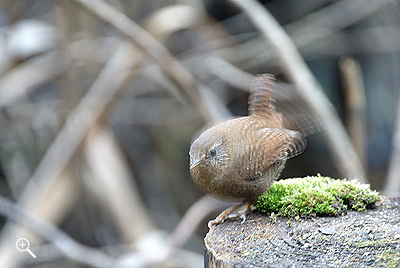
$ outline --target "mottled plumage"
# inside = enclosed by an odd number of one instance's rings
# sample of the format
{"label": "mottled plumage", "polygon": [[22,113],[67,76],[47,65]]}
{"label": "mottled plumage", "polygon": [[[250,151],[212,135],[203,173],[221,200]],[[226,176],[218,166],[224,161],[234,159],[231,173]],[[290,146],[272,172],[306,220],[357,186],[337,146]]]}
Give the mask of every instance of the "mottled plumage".
{"label": "mottled plumage", "polygon": [[[238,202],[242,205],[246,203],[249,210],[250,205],[256,201],[258,197],[267,191],[272,183],[278,178],[288,159],[301,153],[306,147],[306,139],[302,132],[290,129],[290,120],[277,111],[275,105],[275,83],[273,75],[256,75],[251,89],[249,99],[249,116],[233,119],[219,124],[205,131],[194,141],[190,149],[190,172],[193,180],[202,191],[220,200]],[[238,205],[225,211],[213,221],[211,225],[222,222]]]}

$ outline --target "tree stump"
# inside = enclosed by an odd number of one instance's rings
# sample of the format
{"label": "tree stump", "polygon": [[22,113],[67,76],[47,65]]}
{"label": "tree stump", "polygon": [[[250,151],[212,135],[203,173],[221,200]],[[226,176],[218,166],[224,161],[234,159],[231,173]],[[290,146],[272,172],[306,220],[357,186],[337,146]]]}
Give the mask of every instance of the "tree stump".
{"label": "tree stump", "polygon": [[271,222],[269,217],[256,211],[251,213],[247,218],[246,222],[242,224],[240,218],[233,218],[211,228],[205,238],[205,267],[209,268],[214,267],[272,267],[276,268],[287,267],[400,267],[400,198],[388,197],[382,197],[381,202],[377,203],[375,208],[364,212],[348,211],[346,215],[338,217],[322,217],[293,219],[293,218],[278,217],[275,222]]}

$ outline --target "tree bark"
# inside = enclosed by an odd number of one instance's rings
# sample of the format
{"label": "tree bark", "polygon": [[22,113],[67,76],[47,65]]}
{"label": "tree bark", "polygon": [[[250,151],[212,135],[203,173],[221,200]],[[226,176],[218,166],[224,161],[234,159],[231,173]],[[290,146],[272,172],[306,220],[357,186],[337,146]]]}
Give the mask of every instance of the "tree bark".
{"label": "tree bark", "polygon": [[205,267],[219,267],[223,268],[242,267],[340,267],[400,267],[400,198],[390,197],[382,197],[382,201],[376,204],[375,208],[362,212],[349,211],[346,215],[338,217],[320,217],[295,219],[291,218],[279,217],[271,223],[271,218],[258,212],[251,213],[247,218],[246,222],[242,224],[239,218],[230,219],[223,223],[212,227],[205,238]]}

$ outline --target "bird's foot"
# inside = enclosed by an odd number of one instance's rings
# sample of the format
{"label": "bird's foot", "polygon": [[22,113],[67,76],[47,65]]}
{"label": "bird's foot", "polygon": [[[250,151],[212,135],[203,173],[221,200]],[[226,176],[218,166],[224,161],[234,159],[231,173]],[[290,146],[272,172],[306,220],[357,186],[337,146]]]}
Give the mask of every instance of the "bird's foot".
{"label": "bird's foot", "polygon": [[228,217],[231,213],[233,211],[239,206],[243,205],[241,204],[239,205],[237,205],[224,210],[224,211],[217,216],[214,220],[208,222],[208,227],[211,228],[211,227],[219,224],[224,222]]}
{"label": "bird's foot", "polygon": [[234,215],[235,217],[238,216],[242,219],[242,224],[245,222],[247,214],[251,211],[251,207],[252,203],[251,203],[248,202],[233,206],[225,210],[213,220],[211,221],[209,221],[208,226],[210,229],[213,225],[214,226],[224,222],[231,214],[232,212],[246,204],[246,208],[243,210]]}
{"label": "bird's foot", "polygon": [[251,207],[252,204],[250,203],[246,203],[246,208],[243,210],[238,212],[238,216],[242,219],[242,224],[246,221],[246,217],[251,211],[252,210]]}

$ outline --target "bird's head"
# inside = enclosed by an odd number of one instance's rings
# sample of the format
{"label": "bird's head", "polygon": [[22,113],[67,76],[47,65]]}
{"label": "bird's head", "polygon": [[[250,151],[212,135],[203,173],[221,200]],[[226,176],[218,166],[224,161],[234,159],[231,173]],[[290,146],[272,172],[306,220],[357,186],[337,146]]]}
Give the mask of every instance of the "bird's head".
{"label": "bird's head", "polygon": [[210,180],[214,178],[220,174],[225,173],[227,168],[229,164],[230,155],[226,149],[227,147],[226,140],[222,134],[216,128],[211,128],[198,137],[192,144],[189,152],[190,158],[190,172],[193,180],[197,183],[200,181]]}

